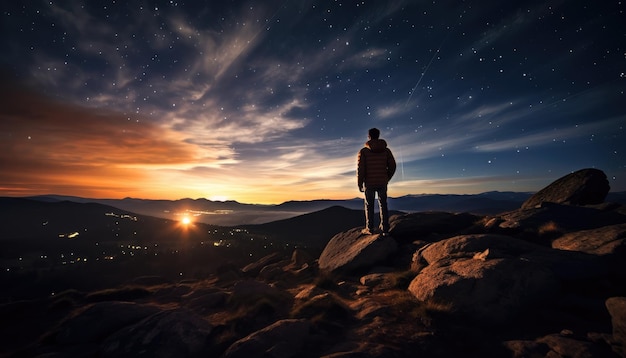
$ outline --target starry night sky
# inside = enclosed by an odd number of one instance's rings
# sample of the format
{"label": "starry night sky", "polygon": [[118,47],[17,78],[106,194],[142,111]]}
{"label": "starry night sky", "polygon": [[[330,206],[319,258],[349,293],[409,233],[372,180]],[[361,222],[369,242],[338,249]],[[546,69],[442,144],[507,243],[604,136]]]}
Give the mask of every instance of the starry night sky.
{"label": "starry night sky", "polygon": [[367,139],[367,129],[378,126],[397,159],[398,169],[388,188],[391,196],[426,193],[478,193],[488,191],[536,191],[562,176],[582,168],[595,167],[607,173],[612,191],[626,191],[626,27],[623,1],[346,1],[282,1],[6,1],[2,3],[0,46],[0,195],[62,194],[104,198],[136,197],[158,199],[203,198],[258,203],[327,198],[342,199],[358,196],[355,171],[357,153]]}

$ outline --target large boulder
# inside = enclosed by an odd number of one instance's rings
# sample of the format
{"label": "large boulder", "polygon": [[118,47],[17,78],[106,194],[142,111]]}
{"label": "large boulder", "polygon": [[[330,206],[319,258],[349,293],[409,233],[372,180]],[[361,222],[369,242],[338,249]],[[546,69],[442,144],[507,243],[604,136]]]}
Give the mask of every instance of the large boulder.
{"label": "large boulder", "polygon": [[547,202],[559,203],[573,205],[588,205],[599,204],[603,202],[610,189],[609,183],[605,173],[600,170],[592,168],[579,170],[558,179],[532,196],[522,205],[522,209],[534,208],[542,203]]}
{"label": "large boulder", "polygon": [[605,276],[609,268],[596,256],[579,252],[555,250],[523,240],[503,235],[464,235],[458,236],[425,246],[414,254],[413,260],[422,262],[415,262],[413,266],[418,267],[442,263],[446,264],[455,260],[469,258],[485,261],[495,259],[520,260],[526,262],[531,262],[536,265],[549,270],[559,281],[580,281],[591,280]]}
{"label": "large boulder", "polygon": [[335,235],[326,246],[321,254],[318,262],[320,270],[328,272],[345,272],[356,271],[360,269],[370,267],[384,260],[391,254],[397,250],[397,243],[392,237],[375,234],[376,235],[366,235],[361,233],[361,229],[356,228],[346,232]]}
{"label": "large boulder", "polygon": [[423,260],[426,265],[418,274],[409,285],[409,290],[419,301],[431,301],[448,306],[451,311],[464,314],[479,321],[490,323],[502,322],[516,315],[523,309],[536,302],[543,301],[556,293],[560,284],[558,274],[550,269],[550,259],[546,248],[511,237],[494,235],[462,235],[430,244],[419,251],[416,255],[416,260]]}

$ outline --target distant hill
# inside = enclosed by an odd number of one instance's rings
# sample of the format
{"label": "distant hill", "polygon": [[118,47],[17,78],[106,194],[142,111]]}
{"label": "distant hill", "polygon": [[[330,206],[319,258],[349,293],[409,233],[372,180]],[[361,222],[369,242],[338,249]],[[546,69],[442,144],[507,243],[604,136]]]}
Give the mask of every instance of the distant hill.
{"label": "distant hill", "polygon": [[309,247],[314,247],[323,248],[326,244],[335,234],[358,226],[362,226],[364,222],[364,218],[363,211],[350,209],[340,206],[333,206],[318,211],[301,215],[295,217],[258,225],[244,225],[243,228],[258,233],[268,233],[284,241]]}
{"label": "distant hill", "polygon": [[235,226],[243,224],[254,224],[268,222],[298,215],[303,211],[286,212],[274,205],[244,204],[234,201],[214,201],[203,199],[155,200],[131,198],[117,199],[101,199],[51,195],[29,197],[29,199],[47,202],[69,201],[81,203],[97,203],[114,207],[134,213],[178,221],[183,214],[192,216],[198,222],[222,226]]}
{"label": "distant hill", "polygon": [[[245,225],[241,227],[253,232],[258,233],[267,233],[282,241],[321,250],[335,234],[357,227],[364,227],[364,214],[362,210],[349,209],[341,206],[334,206],[318,211],[301,215],[295,217],[258,225]],[[390,216],[401,212],[396,211],[390,211]]]}

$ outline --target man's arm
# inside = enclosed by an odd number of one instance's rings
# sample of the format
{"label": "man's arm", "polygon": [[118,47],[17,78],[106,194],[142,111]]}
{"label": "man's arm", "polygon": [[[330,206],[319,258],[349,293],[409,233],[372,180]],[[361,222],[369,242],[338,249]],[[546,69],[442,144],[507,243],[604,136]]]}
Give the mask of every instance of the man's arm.
{"label": "man's arm", "polygon": [[387,171],[388,181],[392,178],[395,173],[396,169],[396,162],[394,157],[390,149],[387,148]]}
{"label": "man's arm", "polygon": [[357,184],[360,191],[361,191],[365,190],[363,189],[365,174],[365,160],[363,150],[360,150],[357,156]]}

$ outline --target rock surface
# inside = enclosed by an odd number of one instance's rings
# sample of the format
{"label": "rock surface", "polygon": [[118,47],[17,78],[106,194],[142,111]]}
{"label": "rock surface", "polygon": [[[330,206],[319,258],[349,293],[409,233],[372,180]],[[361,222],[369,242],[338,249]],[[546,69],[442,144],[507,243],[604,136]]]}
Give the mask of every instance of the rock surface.
{"label": "rock surface", "polygon": [[342,271],[348,272],[369,267],[385,260],[386,258],[397,250],[397,245],[395,240],[391,236],[373,235],[365,235],[361,233],[361,229],[356,228],[347,232],[335,235],[329,242],[321,254],[319,260],[319,266],[320,270],[330,272]]}
{"label": "rock surface", "polygon": [[626,224],[619,224],[606,226],[600,228],[569,233],[562,236],[552,241],[552,247],[557,249],[583,252],[596,255],[615,255],[626,256]]}
{"label": "rock surface", "polygon": [[430,301],[448,305],[452,311],[463,313],[478,321],[495,322],[502,322],[519,313],[522,308],[554,296],[559,284],[556,276],[536,259],[532,258],[532,252],[544,249],[511,237],[489,235],[459,236],[434,243],[425,247],[417,258],[425,260],[428,264],[409,285],[409,290],[419,301]]}

